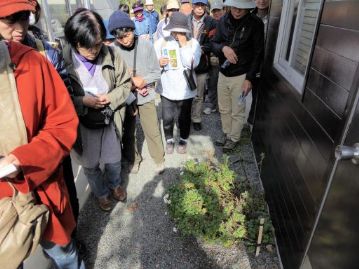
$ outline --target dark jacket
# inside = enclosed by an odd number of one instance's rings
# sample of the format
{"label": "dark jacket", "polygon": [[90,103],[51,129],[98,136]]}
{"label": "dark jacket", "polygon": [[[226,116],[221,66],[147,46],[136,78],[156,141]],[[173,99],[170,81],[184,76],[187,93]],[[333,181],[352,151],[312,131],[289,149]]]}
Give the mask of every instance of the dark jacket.
{"label": "dark jacket", "polygon": [[[209,16],[205,14],[204,17],[203,25],[199,31],[198,37],[197,40],[199,43],[201,47],[202,51],[202,53],[199,65],[195,68],[196,73],[199,74],[207,73],[209,69],[210,64],[209,61],[209,57],[211,50],[210,35],[211,31],[215,31],[217,22],[210,16]],[[193,15],[189,15],[189,25],[193,36],[193,22],[192,24]]]}
{"label": "dark jacket", "polygon": [[[57,71],[65,84],[70,94],[72,91],[72,87],[64,62],[62,52],[60,49],[52,47],[49,42],[45,40],[43,34],[41,37],[41,30],[38,30],[40,31],[33,36],[29,34],[26,35],[23,44],[33,48],[34,49],[40,53],[44,53],[49,61],[50,61]],[[39,48],[37,43],[38,41],[42,43],[42,48]],[[41,49],[45,50],[42,52]],[[34,28],[34,26],[31,27]]]}
{"label": "dark jacket", "polygon": [[264,27],[263,23],[256,15],[249,13],[240,19],[236,21],[229,12],[221,18],[217,26],[216,34],[211,41],[212,51],[219,57],[220,65],[222,65],[226,60],[222,50],[224,46],[228,46],[234,49],[238,57],[238,62],[235,64],[231,64],[225,69],[221,68],[220,71],[224,76],[231,77],[238,76],[246,73],[246,79],[252,82],[255,78],[262,61],[264,49]]}

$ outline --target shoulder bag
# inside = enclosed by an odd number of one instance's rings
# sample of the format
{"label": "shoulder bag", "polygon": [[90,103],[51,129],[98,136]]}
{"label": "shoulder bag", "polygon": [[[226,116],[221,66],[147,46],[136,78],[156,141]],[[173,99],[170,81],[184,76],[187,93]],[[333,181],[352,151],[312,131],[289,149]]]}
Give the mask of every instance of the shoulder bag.
{"label": "shoulder bag", "polygon": [[193,59],[191,63],[191,67],[190,69],[186,68],[183,71],[183,73],[189,88],[193,91],[197,89],[197,86],[194,77],[195,71],[194,73],[193,64]]}
{"label": "shoulder bag", "polygon": [[26,258],[35,251],[40,241],[47,224],[49,216],[49,209],[43,204],[37,204],[33,192],[21,193],[16,190],[12,183],[8,182],[13,190],[13,196],[0,199],[0,268],[13,269],[17,269]]}

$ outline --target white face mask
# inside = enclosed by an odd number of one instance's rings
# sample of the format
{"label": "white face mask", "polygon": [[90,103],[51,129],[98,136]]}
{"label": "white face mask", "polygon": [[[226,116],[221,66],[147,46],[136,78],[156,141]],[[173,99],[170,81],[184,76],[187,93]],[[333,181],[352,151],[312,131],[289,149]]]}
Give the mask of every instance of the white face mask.
{"label": "white face mask", "polygon": [[30,13],[29,21],[29,25],[34,25],[36,23],[35,20],[35,15],[32,13]]}

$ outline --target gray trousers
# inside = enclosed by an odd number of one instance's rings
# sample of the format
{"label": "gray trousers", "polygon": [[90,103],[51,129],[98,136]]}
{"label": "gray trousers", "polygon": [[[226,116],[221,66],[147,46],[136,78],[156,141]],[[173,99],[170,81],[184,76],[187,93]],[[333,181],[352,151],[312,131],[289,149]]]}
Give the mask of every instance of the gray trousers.
{"label": "gray trousers", "polygon": [[210,107],[212,109],[217,109],[218,107],[218,103],[217,90],[219,73],[219,69],[220,69],[219,65],[213,65],[212,67],[211,65],[208,75],[208,100],[209,102],[208,107]]}
{"label": "gray trousers", "polygon": [[192,108],[192,122],[196,123],[200,123],[201,121],[202,108],[203,104],[204,94],[207,76],[208,74],[206,73],[204,74],[198,74],[196,75],[197,83],[197,94],[193,101]]}

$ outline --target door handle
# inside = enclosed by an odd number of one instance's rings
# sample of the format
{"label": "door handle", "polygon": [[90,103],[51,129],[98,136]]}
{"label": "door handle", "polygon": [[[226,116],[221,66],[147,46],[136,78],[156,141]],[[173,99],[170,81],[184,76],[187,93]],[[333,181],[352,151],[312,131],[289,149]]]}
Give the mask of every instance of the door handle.
{"label": "door handle", "polygon": [[335,148],[335,157],[339,160],[347,160],[351,159],[354,164],[359,164],[359,143],[355,143],[353,146],[349,146],[339,145]]}

